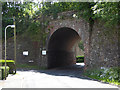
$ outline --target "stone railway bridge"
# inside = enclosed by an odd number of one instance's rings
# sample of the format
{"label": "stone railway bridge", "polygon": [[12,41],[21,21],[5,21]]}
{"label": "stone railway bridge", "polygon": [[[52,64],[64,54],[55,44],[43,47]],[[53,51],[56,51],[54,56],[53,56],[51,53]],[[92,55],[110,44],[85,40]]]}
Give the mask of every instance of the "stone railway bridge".
{"label": "stone railway bridge", "polygon": [[[88,22],[87,22],[82,18],[73,17],[73,15],[76,13],[72,11],[67,11],[69,12],[65,12],[59,13],[57,19],[51,19],[47,28],[46,27],[46,32],[49,32],[48,37],[46,41],[46,45],[45,48],[47,51],[47,55],[45,56],[41,56],[41,52],[40,45],[38,42],[32,42],[29,38],[25,37],[23,38],[17,39],[17,58],[18,62],[22,63],[26,63],[29,61],[27,60],[32,60],[42,67],[54,68],[57,67],[75,64],[75,48],[76,44],[82,40],[84,44],[84,53],[85,59],[84,64],[85,62],[85,68],[107,67],[119,66],[119,61],[120,63],[119,56],[119,46],[118,37],[119,39],[118,31],[118,27],[106,27],[104,26],[104,22],[96,20],[92,28],[92,30],[90,33],[90,28],[91,28]],[[29,52],[29,56],[24,56],[23,57],[22,52],[26,50],[30,51]],[[8,59],[13,59],[12,53],[11,55],[9,51],[8,52]],[[12,47],[13,40],[12,42],[8,43],[8,50]],[[63,17],[65,18],[60,18]]]}
{"label": "stone railway bridge", "polygon": [[[75,52],[75,45],[82,40],[84,42],[85,54],[85,61],[86,61],[86,60],[89,55],[89,24],[82,19],[82,18],[80,19],[72,19],[58,20],[50,22],[48,27],[53,27],[50,30],[49,38],[47,46],[48,53],[47,55],[48,67],[53,67],[69,65],[74,64],[76,63]],[[85,62],[85,66],[87,63]]]}

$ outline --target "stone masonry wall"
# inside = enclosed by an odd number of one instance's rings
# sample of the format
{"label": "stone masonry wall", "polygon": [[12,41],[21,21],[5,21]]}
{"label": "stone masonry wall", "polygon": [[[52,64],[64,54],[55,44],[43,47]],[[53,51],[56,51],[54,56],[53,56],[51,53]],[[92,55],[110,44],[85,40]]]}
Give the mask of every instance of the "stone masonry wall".
{"label": "stone masonry wall", "polygon": [[[49,40],[51,35],[55,33],[54,32],[58,29],[63,27],[67,27],[72,29],[76,31],[79,35],[84,44],[84,49],[85,55],[84,53],[85,57],[85,64],[87,60],[88,62],[89,60],[88,61],[89,57],[89,23],[86,22],[83,18],[79,18],[79,19],[75,17],[75,19],[73,16],[75,12],[74,13],[72,12],[67,12],[70,14],[67,14],[63,12],[62,15],[63,17],[64,15],[64,19],[60,19],[58,18],[55,20],[50,21],[49,25],[48,26],[49,31],[50,30],[47,44],[48,47]],[[58,17],[60,17],[59,14]]]}
{"label": "stone masonry wall", "polygon": [[[35,42],[31,41],[31,39],[27,37],[17,36],[17,43],[16,47],[17,51],[16,49],[17,55],[16,53],[17,56],[16,63],[35,65],[40,65],[40,56],[41,58],[40,54],[41,55],[40,51],[40,47],[39,42]],[[11,38],[7,40],[7,59],[10,60],[14,60],[14,40],[15,39]],[[23,51],[28,51],[28,56],[24,56],[23,53]],[[4,42],[3,44],[3,60],[4,58]],[[34,62],[31,62],[32,61]]]}
{"label": "stone masonry wall", "polygon": [[96,20],[93,28],[93,30],[91,40],[92,40],[90,48],[90,58],[88,64],[89,62],[89,66],[90,64],[92,68],[97,67],[117,67],[118,65],[119,56],[118,53],[118,31],[117,27],[105,27],[103,22],[97,21]]}
{"label": "stone masonry wall", "polygon": [[[85,67],[88,68],[105,67],[109,67],[118,66],[118,62],[120,63],[119,47],[118,36],[119,38],[118,32],[118,28],[116,27],[105,27],[103,22],[97,21],[95,21],[93,28],[91,39],[91,44],[89,47],[89,23],[87,23],[84,19],[80,18],[74,18],[72,17],[75,12],[70,12],[66,13],[64,12],[60,14],[58,14],[58,18],[54,20],[52,19],[51,19],[47,29],[46,28],[46,32],[49,32],[48,39],[47,37],[46,49],[47,49],[50,37],[58,29],[62,27],[68,27],[74,29],[79,35],[84,43],[85,57]],[[47,64],[47,57],[45,56],[41,56],[41,52],[40,47],[41,49],[40,42],[33,42],[30,38],[26,37],[17,36],[17,63],[29,63],[30,60],[33,60],[34,62],[33,64],[41,66],[46,66]],[[14,59],[14,43],[12,38],[8,40],[7,45],[7,59]],[[26,49],[29,53],[29,55],[27,56],[23,56],[23,51],[26,51]],[[3,59],[4,57],[4,43],[3,45]]]}
{"label": "stone masonry wall", "polygon": [[[68,12],[67,14],[64,12],[60,14],[59,14],[57,19],[50,22],[49,26],[47,27],[53,27],[50,29],[50,33],[49,37],[59,28],[64,27],[68,27],[74,29],[80,36],[84,43],[85,57],[85,66],[86,68],[107,67],[113,67],[113,66],[117,67],[119,62],[120,62],[119,57],[119,53],[118,46],[119,48],[118,35],[118,28],[116,27],[106,27],[104,26],[104,22],[98,21],[96,20],[93,27],[91,39],[91,45],[89,45],[89,22],[87,25],[86,23],[82,18],[76,19],[77,18],[72,18],[72,15],[76,12],[70,13],[72,12]],[[60,19],[61,16],[65,16],[63,20]]]}

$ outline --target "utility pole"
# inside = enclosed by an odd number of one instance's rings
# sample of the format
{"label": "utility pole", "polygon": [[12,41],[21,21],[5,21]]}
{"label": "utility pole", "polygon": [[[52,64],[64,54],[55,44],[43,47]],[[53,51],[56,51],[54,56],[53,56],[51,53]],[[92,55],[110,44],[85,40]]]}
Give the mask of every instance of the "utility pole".
{"label": "utility pole", "polygon": [[[16,72],[16,26],[14,29],[14,56],[15,68],[15,74]],[[17,24],[15,22],[15,15],[13,18],[13,25]]]}

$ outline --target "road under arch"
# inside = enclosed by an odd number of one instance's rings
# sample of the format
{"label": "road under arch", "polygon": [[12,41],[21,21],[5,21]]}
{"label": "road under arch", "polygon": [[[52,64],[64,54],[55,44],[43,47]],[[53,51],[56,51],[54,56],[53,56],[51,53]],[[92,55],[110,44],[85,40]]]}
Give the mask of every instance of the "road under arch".
{"label": "road under arch", "polygon": [[48,45],[48,58],[47,56],[48,60],[47,58],[48,62],[48,68],[53,68],[66,66],[75,64],[76,62],[75,54],[74,49],[74,45],[80,41],[80,37],[76,31],[72,29],[67,27],[62,27],[64,28],[60,28],[53,33],[50,38]]}

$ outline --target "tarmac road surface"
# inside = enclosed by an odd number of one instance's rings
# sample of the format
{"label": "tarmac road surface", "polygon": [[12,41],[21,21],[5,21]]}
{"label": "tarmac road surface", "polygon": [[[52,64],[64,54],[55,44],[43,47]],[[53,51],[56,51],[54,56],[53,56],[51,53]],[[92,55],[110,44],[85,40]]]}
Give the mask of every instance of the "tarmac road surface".
{"label": "tarmac road surface", "polygon": [[75,66],[72,68],[67,68],[69,67],[63,68],[59,68],[48,70],[21,70],[17,71],[17,74],[15,75],[9,75],[7,78],[7,80],[0,80],[0,87],[3,88],[117,88],[119,87],[108,84],[104,83],[89,79],[83,76],[82,75],[83,70],[83,66]]}

